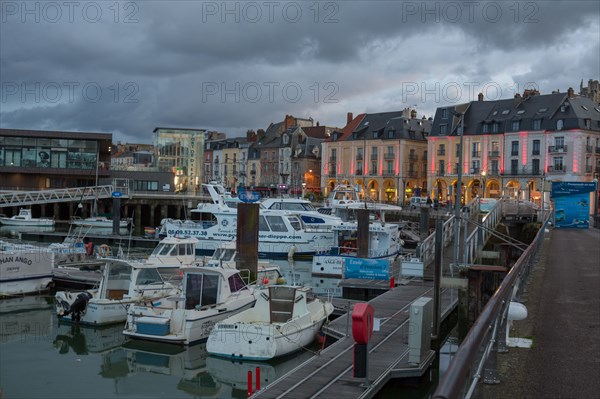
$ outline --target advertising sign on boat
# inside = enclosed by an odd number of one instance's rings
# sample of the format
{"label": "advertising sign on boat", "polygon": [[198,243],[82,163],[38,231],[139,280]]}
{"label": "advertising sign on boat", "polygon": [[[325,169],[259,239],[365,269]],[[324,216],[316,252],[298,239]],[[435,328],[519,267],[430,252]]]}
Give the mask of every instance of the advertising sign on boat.
{"label": "advertising sign on boat", "polygon": [[345,258],[345,270],[344,277],[347,278],[369,279],[386,280],[389,278],[388,272],[389,268],[389,259],[374,259],[352,258]]}

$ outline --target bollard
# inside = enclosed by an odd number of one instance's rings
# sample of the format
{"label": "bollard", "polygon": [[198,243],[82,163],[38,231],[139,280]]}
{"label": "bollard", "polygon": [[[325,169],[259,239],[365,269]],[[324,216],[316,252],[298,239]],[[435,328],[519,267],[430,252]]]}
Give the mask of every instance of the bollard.
{"label": "bollard", "polygon": [[248,371],[247,380],[247,395],[249,398],[252,394],[252,381],[253,383],[252,376],[252,371],[250,370]]}
{"label": "bollard", "polygon": [[390,283],[389,288],[392,289],[395,287],[395,278],[392,276],[390,279]]}
{"label": "bollard", "polygon": [[256,384],[255,388],[257,392],[258,391],[261,389],[260,380],[260,368],[258,367],[257,366],[255,371],[256,377]]}

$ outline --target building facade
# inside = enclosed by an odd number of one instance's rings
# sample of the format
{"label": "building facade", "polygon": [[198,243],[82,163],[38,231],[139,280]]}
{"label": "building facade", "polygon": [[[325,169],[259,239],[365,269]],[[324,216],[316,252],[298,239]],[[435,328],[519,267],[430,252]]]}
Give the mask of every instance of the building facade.
{"label": "building facade", "polygon": [[49,131],[41,131],[10,129],[0,129],[0,186],[6,190],[33,190],[58,188],[95,186],[100,179],[110,177],[112,134],[103,133]]}
{"label": "building facade", "polygon": [[169,168],[173,171],[174,177],[174,188],[176,192],[197,191],[203,179],[204,170],[203,159],[204,145],[206,130],[202,129],[190,129],[168,128],[158,127],[154,129],[154,144],[156,153],[157,165],[160,168]]}
{"label": "building facade", "polygon": [[482,94],[477,101],[450,107],[438,108],[428,140],[428,168],[434,178],[429,180],[428,193],[436,199],[454,201],[458,177],[458,167],[461,167],[461,202],[468,202],[478,196],[497,198],[507,196],[540,203],[544,192],[549,192],[551,181],[592,181],[600,171],[600,106],[587,97],[577,96],[570,88],[567,93],[556,93],[541,95],[536,91],[525,91],[523,95],[517,94],[511,99],[484,101]]}
{"label": "building facade", "polygon": [[401,111],[357,115],[355,119],[350,112],[347,118],[347,125],[340,131],[332,132],[331,137],[323,142],[323,160],[321,170],[321,185],[325,190],[325,196],[338,184],[349,184],[361,189],[361,195],[371,200],[402,204],[408,202],[410,197],[421,194],[421,190],[427,187],[427,143],[426,139],[432,123],[432,119],[418,118],[416,111],[407,108]]}

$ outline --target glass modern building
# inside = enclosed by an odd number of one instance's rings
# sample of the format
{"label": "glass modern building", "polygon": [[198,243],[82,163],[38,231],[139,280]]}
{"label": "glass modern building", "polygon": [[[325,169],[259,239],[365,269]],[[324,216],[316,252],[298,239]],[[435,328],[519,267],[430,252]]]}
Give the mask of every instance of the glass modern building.
{"label": "glass modern building", "polygon": [[110,177],[110,154],[112,142],[112,134],[96,133],[22,130],[12,129],[0,129],[0,186],[4,189],[42,189],[93,186],[101,178]]}
{"label": "glass modern building", "polygon": [[171,168],[175,176],[174,183],[175,187],[175,191],[197,191],[203,179],[203,154],[206,129],[192,129],[162,128],[158,127],[154,129],[154,142],[157,159],[157,165],[160,169],[166,167]]}

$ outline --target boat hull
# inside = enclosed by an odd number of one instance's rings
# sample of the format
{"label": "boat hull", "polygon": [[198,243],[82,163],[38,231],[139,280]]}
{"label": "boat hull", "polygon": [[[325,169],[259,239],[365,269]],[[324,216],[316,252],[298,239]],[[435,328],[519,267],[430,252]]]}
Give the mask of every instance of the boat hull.
{"label": "boat hull", "polygon": [[301,350],[308,345],[313,342],[326,317],[325,315],[321,320],[302,327],[293,322],[278,325],[272,324],[245,323],[227,324],[218,324],[207,343],[207,350],[211,355],[229,358],[265,361]]}
{"label": "boat hull", "polygon": [[228,317],[252,307],[254,303],[254,298],[251,294],[233,303],[228,303],[212,309],[203,311],[180,309],[154,309],[147,307],[133,306],[128,313],[127,323],[123,334],[131,338],[185,345],[206,341],[214,325]]}
{"label": "boat hull", "polygon": [[0,218],[0,224],[10,226],[23,226],[46,227],[51,227],[55,225],[55,221],[51,219],[20,219],[4,218]]}
{"label": "boat hull", "polygon": [[40,292],[49,289],[52,283],[52,270],[54,263],[54,254],[50,251],[40,248],[30,248],[25,250],[5,251],[0,251],[0,297],[4,296],[19,295]]}

